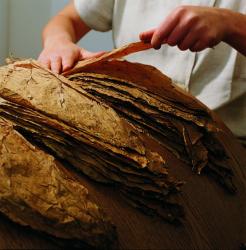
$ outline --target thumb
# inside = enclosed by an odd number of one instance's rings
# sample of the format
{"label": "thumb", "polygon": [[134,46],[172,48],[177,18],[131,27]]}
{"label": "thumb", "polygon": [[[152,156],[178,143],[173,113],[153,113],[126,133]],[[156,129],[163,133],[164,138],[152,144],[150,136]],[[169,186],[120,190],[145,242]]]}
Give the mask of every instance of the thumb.
{"label": "thumb", "polygon": [[99,57],[104,54],[106,53],[106,51],[92,52],[88,51],[84,49],[81,49],[81,53],[79,54],[81,54],[80,58],[81,60],[93,58]]}
{"label": "thumb", "polygon": [[156,29],[152,29],[147,31],[146,31],[139,34],[139,37],[141,41],[146,42],[150,42],[154,33]]}

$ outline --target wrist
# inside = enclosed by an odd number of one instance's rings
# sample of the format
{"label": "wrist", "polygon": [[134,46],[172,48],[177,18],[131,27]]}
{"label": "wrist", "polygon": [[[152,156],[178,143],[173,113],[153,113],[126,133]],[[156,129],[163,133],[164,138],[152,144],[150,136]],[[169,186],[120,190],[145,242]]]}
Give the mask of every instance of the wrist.
{"label": "wrist", "polygon": [[73,43],[72,38],[71,38],[67,35],[63,35],[63,34],[61,35],[56,35],[48,36],[48,37],[44,39],[43,44],[44,47],[49,47],[51,44],[51,46],[55,44],[68,44]]}

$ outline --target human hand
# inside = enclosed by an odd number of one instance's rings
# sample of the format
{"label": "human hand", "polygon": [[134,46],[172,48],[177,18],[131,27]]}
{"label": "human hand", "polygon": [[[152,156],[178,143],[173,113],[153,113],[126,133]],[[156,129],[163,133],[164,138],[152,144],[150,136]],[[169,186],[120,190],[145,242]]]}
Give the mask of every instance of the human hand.
{"label": "human hand", "polygon": [[60,74],[58,73],[64,72],[72,68],[77,61],[94,57],[98,57],[106,52],[100,51],[102,52],[90,52],[86,50],[81,48],[72,42],[70,41],[59,39],[53,39],[51,40],[46,42],[43,50],[39,56],[38,61],[42,64],[47,68],[52,70],[54,72]]}
{"label": "human hand", "polygon": [[210,47],[211,48],[218,44],[220,42],[226,39],[228,26],[226,15],[227,15],[227,11],[223,9],[213,8],[209,7],[187,6],[181,6],[172,11],[171,13],[157,28],[144,32],[140,34],[140,40],[146,42],[150,42],[155,49],[159,49],[161,45],[166,43],[171,46],[177,46],[181,50],[186,50],[188,49],[194,52],[203,50]]}

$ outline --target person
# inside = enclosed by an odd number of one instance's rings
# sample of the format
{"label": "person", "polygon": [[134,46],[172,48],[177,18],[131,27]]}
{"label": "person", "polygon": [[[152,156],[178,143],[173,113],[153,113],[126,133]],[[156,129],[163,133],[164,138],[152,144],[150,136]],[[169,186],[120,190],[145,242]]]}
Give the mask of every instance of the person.
{"label": "person", "polygon": [[[141,40],[152,45],[153,49],[131,55],[127,60],[153,65],[167,75],[175,82],[183,84],[184,88],[213,110],[217,112],[231,130],[239,137],[246,138],[246,17],[246,7],[245,0],[165,0],[74,0],[49,22],[43,31],[43,50],[38,59],[43,65],[57,73],[70,69],[79,60],[99,56],[104,52],[90,52],[76,45],[76,42],[86,35],[90,30],[105,31],[112,30],[115,47],[119,47],[128,43]],[[194,5],[183,5],[189,3]]]}

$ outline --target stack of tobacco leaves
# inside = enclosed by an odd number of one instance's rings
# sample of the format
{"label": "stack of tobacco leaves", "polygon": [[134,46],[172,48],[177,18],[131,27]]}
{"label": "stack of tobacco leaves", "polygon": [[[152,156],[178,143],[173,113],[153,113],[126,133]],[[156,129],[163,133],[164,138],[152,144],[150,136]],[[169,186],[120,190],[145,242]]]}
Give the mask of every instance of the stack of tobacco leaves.
{"label": "stack of tobacco leaves", "polygon": [[[221,144],[213,135],[217,129],[209,113],[201,105],[200,109],[189,108],[181,102],[178,102],[174,99],[170,99],[170,96],[154,94],[147,89],[141,86],[141,83],[137,84],[121,79],[113,77],[109,75],[93,73],[79,73],[69,76],[69,80],[76,81],[78,86],[89,94],[95,96],[118,112],[118,114],[126,119],[132,124],[150,134],[179,158],[190,163],[194,171],[200,174],[202,170],[212,176],[223,186],[230,192],[234,193],[236,189],[232,181],[233,172],[227,164],[228,158]],[[166,86],[162,83],[164,88]]]}
{"label": "stack of tobacco leaves", "polygon": [[37,230],[44,232],[61,239],[67,240],[76,247],[91,248],[109,249],[116,239],[116,233],[115,228],[100,208],[94,203],[90,201],[87,190],[82,184],[77,182],[73,178],[62,166],[57,163],[53,157],[45,153],[28,142],[26,139],[13,129],[12,124],[1,118],[0,119],[0,211],[14,221],[22,225],[29,226]]}
{"label": "stack of tobacco leaves", "polygon": [[[232,181],[233,173],[227,163],[228,157],[216,135],[218,129],[212,113],[196,99],[173,85],[170,79],[152,67],[145,65],[113,60],[133,52],[150,48],[149,44],[135,43],[106,54],[99,58],[82,61],[71,71],[65,73],[66,77],[52,73],[32,60],[16,62],[0,68],[0,152],[1,156],[0,165],[0,205],[0,211],[15,221],[46,232],[57,237],[81,240],[93,247],[109,248],[115,237],[114,227],[96,205],[88,200],[87,191],[82,185],[67,177],[66,170],[55,162],[51,154],[68,166],[73,166],[94,180],[115,186],[123,193],[130,204],[152,215],[158,215],[170,223],[179,223],[182,219],[184,209],[173,200],[182,183],[169,175],[165,158],[145,146],[145,142],[150,136],[167,148],[178,158],[190,164],[193,170],[199,174],[204,173],[215,178],[222,186],[232,193],[237,190]],[[42,148],[46,153],[32,146],[32,144]]]}
{"label": "stack of tobacco leaves", "polygon": [[83,172],[94,180],[105,183],[112,184],[128,195],[135,206],[144,208],[145,211],[150,211],[157,214],[166,220],[174,223],[179,222],[183,214],[182,207],[169,201],[169,197],[178,191],[182,183],[173,179],[169,175],[163,158],[157,153],[152,151],[145,147],[142,133],[135,128],[130,122],[123,118],[112,108],[74,83],[61,76],[55,75],[49,71],[42,68],[34,62],[26,61],[7,66],[0,69],[0,115],[15,124],[15,129],[31,141],[36,143],[44,148],[60,159],[64,160]]}

